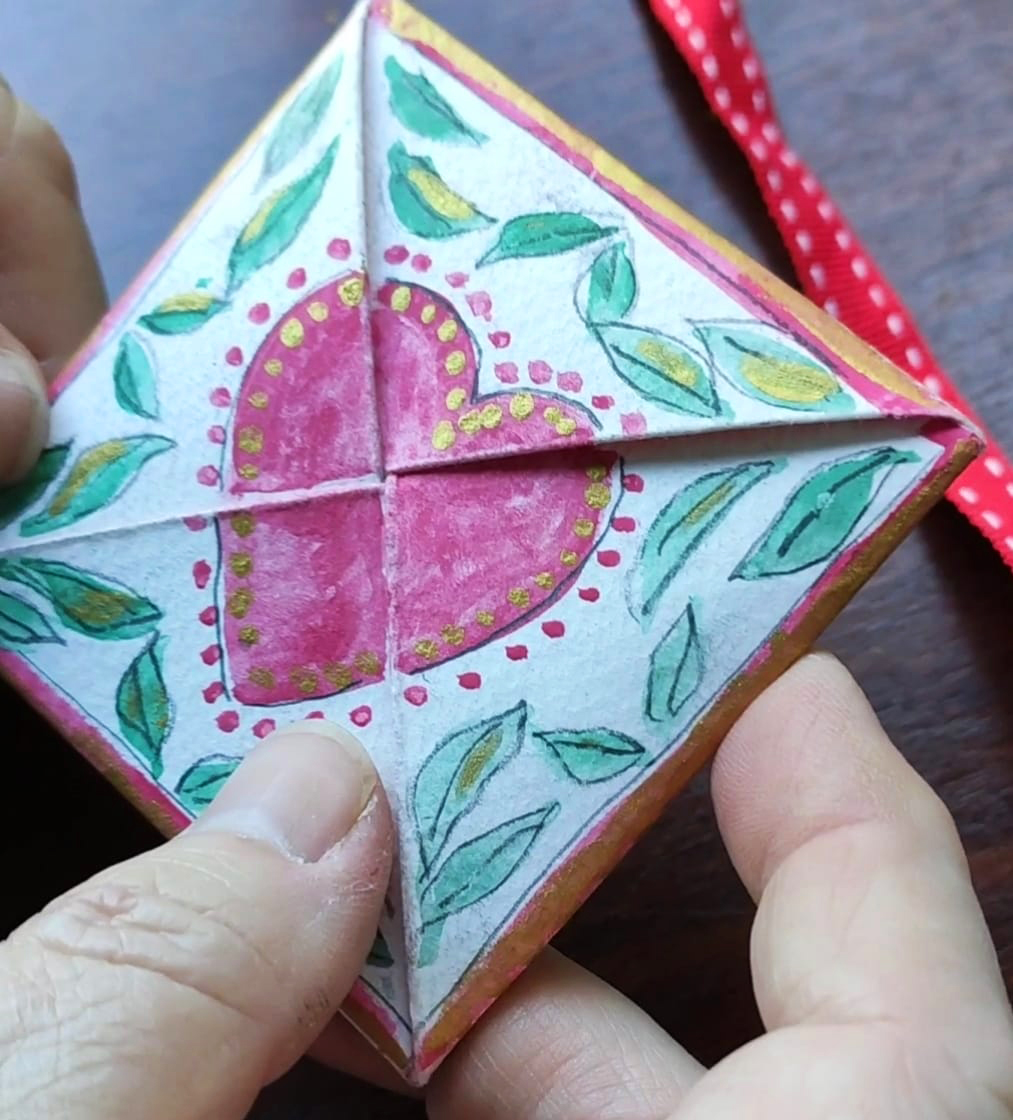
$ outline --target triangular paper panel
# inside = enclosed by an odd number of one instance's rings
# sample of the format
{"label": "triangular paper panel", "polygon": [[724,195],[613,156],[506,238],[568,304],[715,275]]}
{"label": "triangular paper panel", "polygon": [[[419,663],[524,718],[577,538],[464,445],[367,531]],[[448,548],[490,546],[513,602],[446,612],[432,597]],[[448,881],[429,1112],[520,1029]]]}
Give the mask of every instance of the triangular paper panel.
{"label": "triangular paper panel", "polygon": [[250,744],[280,723],[319,714],[354,728],[376,760],[399,822],[399,862],[372,955],[345,1012],[408,1078],[419,1083],[580,903],[706,757],[744,704],[798,656],[974,455],[978,443],[965,424],[823,314],[686,215],[405,4],[362,5],[230,165],[97,332],[58,386],[52,444],[31,481],[0,498],[0,664],[40,709],[170,831],[208,804]]}

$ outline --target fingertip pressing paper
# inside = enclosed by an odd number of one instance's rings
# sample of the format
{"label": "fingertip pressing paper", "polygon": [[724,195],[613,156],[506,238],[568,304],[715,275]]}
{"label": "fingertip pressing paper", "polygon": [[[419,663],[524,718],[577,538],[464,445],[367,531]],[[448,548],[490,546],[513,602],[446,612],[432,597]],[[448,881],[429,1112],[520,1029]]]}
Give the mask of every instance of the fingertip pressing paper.
{"label": "fingertip pressing paper", "polygon": [[59,728],[168,831],[179,828],[208,804],[250,745],[284,722],[322,716],[354,729],[375,759],[399,824],[398,861],[375,943],[345,1013],[409,1080],[422,1084],[463,1033],[563,923],[710,752],[738,712],[806,647],[975,454],[978,440],[966,423],[802,298],[704,228],[404,3],[363,3],[220,176],[59,381],[51,442],[32,477],[0,498],[0,667]]}

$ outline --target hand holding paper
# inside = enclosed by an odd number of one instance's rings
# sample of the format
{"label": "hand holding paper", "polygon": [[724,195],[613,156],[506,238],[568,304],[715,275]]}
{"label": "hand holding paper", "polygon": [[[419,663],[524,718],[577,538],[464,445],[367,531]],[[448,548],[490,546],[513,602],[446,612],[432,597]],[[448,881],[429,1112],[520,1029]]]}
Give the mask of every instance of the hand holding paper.
{"label": "hand holding paper", "polygon": [[363,5],[234,161],[60,380],[51,440],[38,474],[0,508],[0,666],[164,827],[175,830],[209,805],[250,744],[285,721],[323,716],[356,730],[380,771],[399,828],[396,865],[369,960],[344,1012],[408,1078],[420,1084],[709,755],[748,700],[789,666],[976,451],[967,425],[829,319],[718,239],[402,3]]}
{"label": "hand holding paper", "polygon": [[[717,755],[712,784],[724,839],[759,908],[754,938],[754,985],[770,1033],[707,1071],[618,992],[552,953],[543,954],[436,1073],[424,1106],[432,1120],[509,1120],[546,1113],[572,1120],[594,1115],[650,1115],[681,1120],[859,1111],[871,1099],[882,1116],[942,1116],[935,1102],[956,1100],[967,1115],[999,1117],[1013,1092],[1010,1012],[951,821],[931,792],[885,738],[857,687],[829,657],[806,658],[748,709]],[[0,1051],[6,1108],[23,1120],[71,1113],[79,1120],[131,1114],[143,1099],[146,1120],[241,1120],[261,1086],[284,1071],[310,1042],[354,981],[381,907],[392,837],[386,802],[362,750],[332,725],[316,721],[278,733],[249,756],[199,823],[163,847],[107,871],[59,899],[0,946],[7,1005],[16,1009]],[[342,1020],[331,1020],[312,1053],[395,1088],[397,1075]]]}

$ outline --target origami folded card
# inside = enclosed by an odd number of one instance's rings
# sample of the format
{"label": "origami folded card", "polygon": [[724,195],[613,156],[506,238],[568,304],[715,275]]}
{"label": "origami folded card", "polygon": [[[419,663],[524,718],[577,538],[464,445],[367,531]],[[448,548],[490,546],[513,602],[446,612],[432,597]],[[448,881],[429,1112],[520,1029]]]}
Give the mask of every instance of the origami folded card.
{"label": "origami folded card", "polygon": [[800,653],[976,452],[968,427],[826,316],[732,249],[404,4],[363,4],[246,145],[97,332],[58,385],[52,445],[28,482],[0,496],[0,663],[6,675],[153,818],[174,830],[209,802],[250,744],[280,723],[318,714],[353,727],[374,756],[399,822],[399,861],[375,945],[346,1013],[407,1077],[421,1083],[464,1031],[552,935],[703,760],[744,705]]}

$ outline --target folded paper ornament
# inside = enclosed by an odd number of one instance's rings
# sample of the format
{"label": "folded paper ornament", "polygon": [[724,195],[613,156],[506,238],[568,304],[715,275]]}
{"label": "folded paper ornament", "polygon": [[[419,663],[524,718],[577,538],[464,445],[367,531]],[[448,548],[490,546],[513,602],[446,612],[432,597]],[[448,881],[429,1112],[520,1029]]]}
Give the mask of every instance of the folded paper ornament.
{"label": "folded paper ornament", "polygon": [[978,441],[964,422],[814,307],[700,225],[404,3],[361,4],[107,318],[58,384],[52,443],[29,480],[0,497],[0,663],[5,674],[152,818],[172,831],[206,807],[251,744],[281,723],[319,715],[353,728],[376,760],[399,826],[398,861],[372,954],[344,1012],[408,1079],[421,1084],[470,1025],[554,933],[705,758],[738,712],[805,648],[974,455]]}

